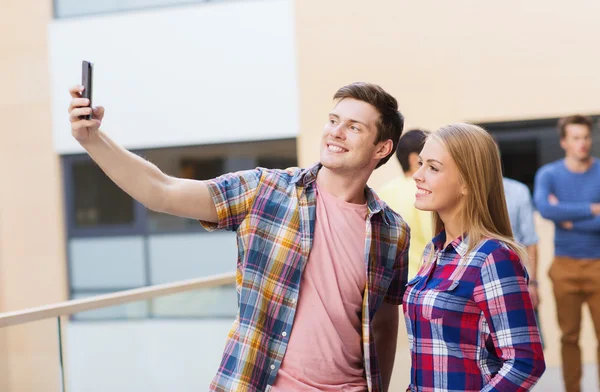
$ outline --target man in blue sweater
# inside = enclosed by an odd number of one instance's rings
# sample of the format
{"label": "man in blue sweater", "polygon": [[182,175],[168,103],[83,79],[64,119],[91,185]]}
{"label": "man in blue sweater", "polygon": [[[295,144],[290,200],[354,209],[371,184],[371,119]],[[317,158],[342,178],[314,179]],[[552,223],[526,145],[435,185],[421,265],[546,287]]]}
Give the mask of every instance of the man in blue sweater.
{"label": "man in blue sweater", "polygon": [[[565,158],[543,166],[537,173],[535,178],[534,201],[542,216],[553,221],[555,225],[555,258],[549,272],[556,300],[558,321],[562,332],[561,349],[564,382],[567,392],[579,392],[581,376],[581,355],[578,343],[580,330],[582,304],[587,302],[595,327],[597,340],[600,340],[600,162],[591,156],[592,138],[592,123],[589,118],[578,115],[562,118],[558,124],[561,146],[565,153]],[[600,348],[597,362],[600,366]]]}

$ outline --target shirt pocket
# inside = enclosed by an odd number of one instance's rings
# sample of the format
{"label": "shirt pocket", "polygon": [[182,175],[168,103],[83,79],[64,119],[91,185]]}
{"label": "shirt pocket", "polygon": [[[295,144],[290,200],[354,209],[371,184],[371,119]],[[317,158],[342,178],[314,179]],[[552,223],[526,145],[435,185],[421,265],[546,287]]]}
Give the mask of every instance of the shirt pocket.
{"label": "shirt pocket", "polygon": [[421,309],[422,317],[428,320],[437,320],[442,318],[448,311],[448,307],[456,303],[455,296],[455,292],[458,287],[460,282],[457,280],[443,280],[434,288],[425,291],[423,294]]}

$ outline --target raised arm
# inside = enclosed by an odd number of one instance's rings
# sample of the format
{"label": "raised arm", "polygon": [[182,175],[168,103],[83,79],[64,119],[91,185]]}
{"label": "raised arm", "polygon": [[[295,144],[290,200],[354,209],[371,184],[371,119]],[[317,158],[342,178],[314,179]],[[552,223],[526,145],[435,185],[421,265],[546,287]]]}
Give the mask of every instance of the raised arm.
{"label": "raised arm", "polygon": [[526,391],[532,388],[545,370],[545,363],[538,329],[531,300],[528,291],[526,273],[516,253],[505,248],[498,248],[488,256],[481,269],[480,278],[474,290],[474,299],[483,313],[489,328],[489,337],[492,343],[493,355],[497,356],[504,363],[499,371],[482,390],[482,392],[495,392]]}
{"label": "raised arm", "polygon": [[202,181],[174,178],[165,174],[153,164],[121,147],[113,141],[103,132],[99,129],[104,115],[104,108],[96,106],[93,110],[93,120],[80,119],[79,117],[90,113],[93,109],[86,107],[89,103],[87,99],[81,97],[83,86],[75,86],[69,90],[72,98],[69,110],[72,132],[73,137],[77,140],[109,178],[128,194],[148,208],[159,212],[211,222],[217,222],[217,211],[206,183]]}
{"label": "raised arm", "polygon": [[593,217],[597,207],[591,203],[583,202],[560,202],[552,205],[549,201],[549,196],[553,193],[551,179],[551,173],[543,168],[538,171],[535,178],[534,195],[534,202],[541,215],[545,218],[553,221],[557,223],[568,221],[576,221]]}

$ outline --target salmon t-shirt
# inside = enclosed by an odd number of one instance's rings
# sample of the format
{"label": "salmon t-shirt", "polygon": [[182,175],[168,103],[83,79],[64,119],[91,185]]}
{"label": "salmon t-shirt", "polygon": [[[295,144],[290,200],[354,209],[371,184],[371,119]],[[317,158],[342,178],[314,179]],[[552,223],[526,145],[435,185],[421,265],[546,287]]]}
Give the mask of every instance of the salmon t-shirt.
{"label": "salmon t-shirt", "polygon": [[313,244],[301,281],[296,313],[286,352],[272,391],[280,392],[297,391],[325,391],[366,392],[367,386],[363,362],[361,322],[362,304],[366,280],[365,250],[367,205],[350,204],[317,187],[316,217]]}

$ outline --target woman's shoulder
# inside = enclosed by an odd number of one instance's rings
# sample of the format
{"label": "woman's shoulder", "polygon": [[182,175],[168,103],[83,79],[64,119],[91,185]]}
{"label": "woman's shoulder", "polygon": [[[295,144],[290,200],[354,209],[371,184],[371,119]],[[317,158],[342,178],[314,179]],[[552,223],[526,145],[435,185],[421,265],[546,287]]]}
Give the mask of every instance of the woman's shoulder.
{"label": "woman's shoulder", "polygon": [[477,254],[476,262],[481,269],[483,275],[492,275],[499,279],[510,277],[518,276],[527,277],[527,272],[517,252],[511,248],[507,243],[499,239],[489,238],[485,238],[476,246]]}
{"label": "woman's shoulder", "polygon": [[505,259],[514,260],[520,262],[520,259],[517,253],[509,247],[507,243],[499,239],[493,238],[484,238],[470,251],[467,257],[482,264],[491,259]]}

